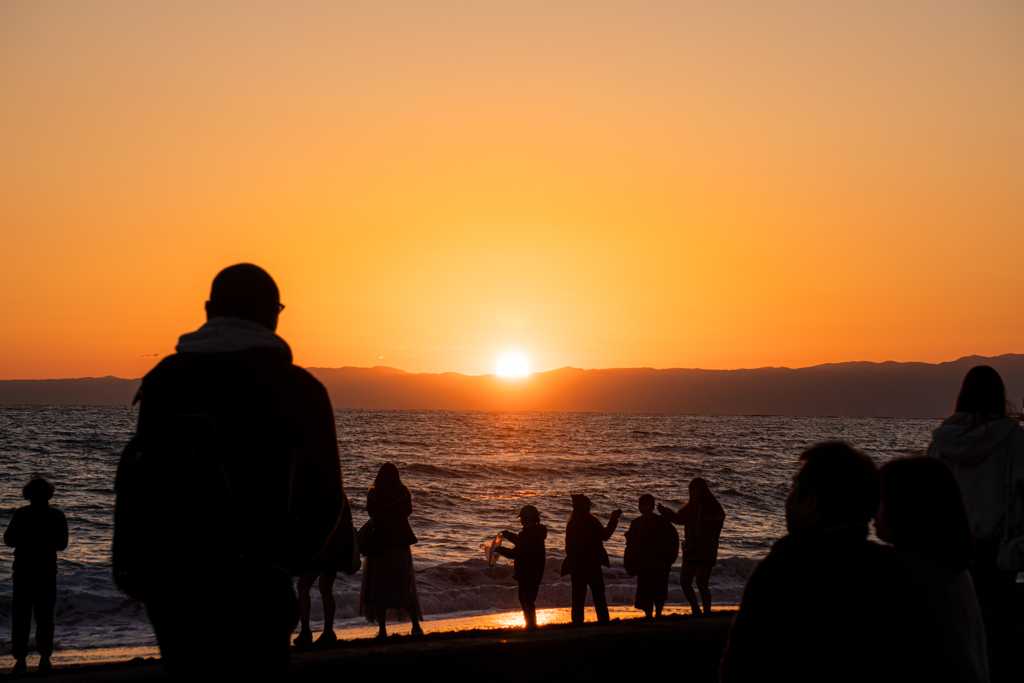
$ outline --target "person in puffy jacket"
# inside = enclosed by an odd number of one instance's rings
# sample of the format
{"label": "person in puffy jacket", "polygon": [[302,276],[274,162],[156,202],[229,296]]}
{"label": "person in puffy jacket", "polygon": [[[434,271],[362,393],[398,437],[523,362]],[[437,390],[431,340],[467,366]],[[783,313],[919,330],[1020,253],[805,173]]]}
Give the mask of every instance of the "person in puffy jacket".
{"label": "person in puffy jacket", "polygon": [[546,555],[545,542],[547,535],[547,529],[540,521],[540,514],[535,506],[527,505],[522,508],[519,515],[523,528],[519,534],[506,530],[501,532],[502,537],[515,544],[515,548],[496,547],[497,553],[514,560],[514,573],[513,577],[519,582],[519,601],[523,609],[527,629],[535,629],[537,626],[535,605],[545,566]]}
{"label": "person in puffy jacket", "polygon": [[1012,538],[1024,531],[1021,494],[1024,489],[1024,428],[1008,415],[1004,384],[998,373],[990,366],[976,366],[967,373],[956,401],[955,413],[934,430],[927,454],[950,464],[963,496],[968,521],[975,540],[974,562],[970,569],[986,630],[990,673],[993,681],[1003,680],[1007,675],[1014,631],[1013,597],[1016,572],[999,569],[996,565],[1000,541],[1007,532]]}

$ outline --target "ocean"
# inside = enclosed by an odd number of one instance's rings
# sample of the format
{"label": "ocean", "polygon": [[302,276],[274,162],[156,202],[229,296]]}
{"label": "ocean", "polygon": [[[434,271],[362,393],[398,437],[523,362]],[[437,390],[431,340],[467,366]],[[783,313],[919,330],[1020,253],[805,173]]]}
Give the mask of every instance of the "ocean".
{"label": "ocean", "polygon": [[[783,504],[799,453],[811,444],[832,438],[849,441],[879,462],[925,448],[938,420],[735,416],[338,410],[335,414],[343,471],[357,527],[365,521],[365,494],[382,462],[394,461],[413,494],[412,526],[420,541],[412,548],[421,601],[427,620],[503,612],[519,609],[510,565],[487,566],[481,547],[503,529],[518,530],[517,512],[525,503],[537,506],[548,529],[548,567],[537,604],[540,608],[569,606],[569,578],[558,578],[571,493],[586,492],[603,523],[617,506],[625,511],[619,529],[606,545],[613,564],[605,573],[610,605],[632,605],[635,582],[622,570],[623,534],[643,492],[674,508],[685,503],[687,482],[697,476],[705,477],[727,513],[717,565],[710,584],[717,605],[737,604],[748,572],[784,532]],[[110,574],[114,474],[121,450],[135,430],[137,410],[126,407],[0,406],[0,524],[4,529],[21,500],[20,488],[34,474],[44,475],[58,488],[53,504],[66,512],[70,529],[70,547],[59,555],[57,636],[61,650],[146,646],[155,644],[143,607],[117,590]],[[340,575],[334,589],[338,607],[337,630],[366,624],[356,617],[360,577]],[[12,548],[0,547],[0,654],[9,654]],[[669,604],[685,602],[676,580],[670,583]],[[313,591],[313,628],[321,620],[318,591]]]}

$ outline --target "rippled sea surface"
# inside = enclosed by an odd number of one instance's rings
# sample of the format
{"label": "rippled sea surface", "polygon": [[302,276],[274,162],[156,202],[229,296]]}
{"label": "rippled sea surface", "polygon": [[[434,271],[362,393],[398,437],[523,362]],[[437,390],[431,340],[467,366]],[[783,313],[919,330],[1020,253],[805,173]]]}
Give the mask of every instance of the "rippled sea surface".
{"label": "rippled sea surface", "polygon": [[[676,508],[685,502],[687,482],[696,475],[706,478],[727,512],[720,555],[723,573],[731,567],[736,576],[719,578],[724,600],[734,599],[749,568],[784,531],[782,504],[800,451],[825,439],[846,439],[879,461],[925,448],[937,421],[926,420],[552,413],[502,413],[423,411],[335,411],[346,490],[352,500],[357,527],[364,521],[365,492],[383,461],[396,463],[414,496],[413,528],[420,540],[413,550],[426,612],[439,613],[461,609],[517,608],[508,568],[487,568],[479,547],[503,528],[517,529],[516,515],[521,505],[535,504],[549,528],[548,551],[553,568],[562,554],[564,525],[570,510],[569,493],[586,492],[602,522],[616,506],[624,509],[623,525],[606,546],[614,559],[609,581],[632,585],[621,571],[623,533],[642,493],[652,493],[659,501]],[[54,503],[69,519],[71,543],[58,562],[69,590],[91,590],[98,597],[114,590],[109,580],[114,474],[121,450],[135,429],[136,410],[124,407],[0,406],[0,525],[5,528],[15,508],[23,504],[19,490],[32,474],[41,474],[58,486]],[[342,577],[337,588],[342,618],[358,593],[358,577]],[[9,623],[9,580],[0,585],[0,629]],[[0,580],[9,578],[13,549],[0,548]],[[556,603],[564,587],[553,572],[547,600]],[[492,587],[505,593],[484,596]]]}

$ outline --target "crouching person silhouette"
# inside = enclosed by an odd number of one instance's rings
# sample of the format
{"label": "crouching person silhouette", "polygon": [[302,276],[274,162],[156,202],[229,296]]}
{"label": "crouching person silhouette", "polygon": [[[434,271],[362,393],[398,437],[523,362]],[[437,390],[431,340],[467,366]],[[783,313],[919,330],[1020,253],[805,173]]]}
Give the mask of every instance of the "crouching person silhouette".
{"label": "crouching person silhouette", "polygon": [[514,577],[519,583],[519,601],[523,609],[526,628],[531,630],[537,628],[536,613],[536,601],[543,575],[546,557],[545,540],[547,536],[547,529],[540,521],[540,513],[534,505],[527,505],[522,508],[519,516],[524,530],[517,534],[507,530],[503,531],[501,536],[515,544],[515,548],[496,547],[498,553],[514,560]]}
{"label": "crouching person silhouette", "polygon": [[277,286],[269,274],[252,264],[227,267],[213,281],[205,324],[197,331],[180,337],[176,353],[163,359],[142,381],[137,435],[127,446],[118,468],[113,557],[115,578],[123,590],[146,604],[167,673],[173,679],[287,680],[290,667],[290,635],[298,622],[298,606],[291,578],[310,568],[338,524],[344,498],[333,412],[325,388],[306,371],[293,365],[290,347],[275,333],[281,309]]}
{"label": "crouching person silhouette", "polygon": [[27,671],[28,642],[33,612],[36,620],[36,643],[40,658],[38,672],[45,672],[51,669],[50,657],[53,649],[57,562],[56,553],[65,549],[68,544],[68,528],[64,513],[48,504],[54,493],[54,487],[43,478],[34,477],[22,489],[23,497],[31,503],[16,510],[4,535],[5,545],[14,547],[12,625],[12,648],[16,663],[11,673],[19,674]]}
{"label": "crouching person silhouette", "polygon": [[722,683],[737,681],[838,682],[884,681],[895,683],[919,679],[922,652],[913,617],[915,604],[909,578],[892,548],[867,540],[868,524],[880,506],[881,480],[873,462],[844,442],[825,442],[805,451],[784,505],[788,534],[777,542],[748,578],[719,669]]}

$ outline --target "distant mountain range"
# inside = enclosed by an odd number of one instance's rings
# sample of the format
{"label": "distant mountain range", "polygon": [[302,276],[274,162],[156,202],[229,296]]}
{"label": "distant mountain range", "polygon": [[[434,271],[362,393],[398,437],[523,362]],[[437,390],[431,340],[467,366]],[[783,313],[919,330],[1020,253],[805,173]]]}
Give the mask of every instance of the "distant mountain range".
{"label": "distant mountain range", "polygon": [[[660,369],[641,368],[585,370],[568,367],[515,379],[484,375],[409,373],[389,367],[308,368],[328,389],[335,409],[399,409],[646,413],[939,418],[950,414],[963,376],[973,365],[986,364],[995,367],[1006,383],[1009,398],[1019,407],[1024,391],[1024,355],[1008,354],[995,357],[970,356],[943,363],[853,362],[821,365],[800,369],[768,368],[734,370]],[[141,380],[105,377],[56,380],[0,380],[0,404],[65,405],[128,405],[132,400]]]}

